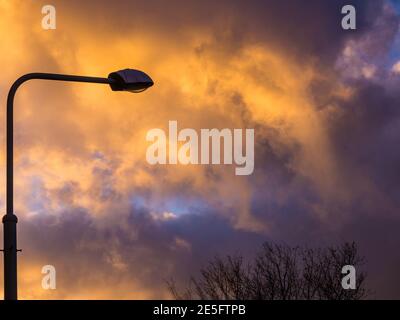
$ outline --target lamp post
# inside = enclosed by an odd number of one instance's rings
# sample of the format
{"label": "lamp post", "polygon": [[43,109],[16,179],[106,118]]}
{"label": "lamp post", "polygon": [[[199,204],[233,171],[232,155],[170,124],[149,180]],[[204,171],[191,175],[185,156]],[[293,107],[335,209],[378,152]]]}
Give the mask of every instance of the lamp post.
{"label": "lamp post", "polygon": [[75,82],[80,82],[106,84],[110,85],[112,91],[121,91],[140,92],[145,90],[153,85],[153,81],[148,75],[141,71],[132,69],[126,69],[111,73],[106,78],[44,73],[31,73],[24,75],[15,81],[11,87],[7,98],[6,121],[6,134],[7,136],[6,147],[6,213],[2,219],[3,225],[3,238],[4,270],[4,300],[17,300],[17,251],[21,251],[17,249],[17,231],[16,226],[18,221],[17,217],[14,213],[13,202],[13,105],[15,95],[17,90],[24,82],[34,79]]}

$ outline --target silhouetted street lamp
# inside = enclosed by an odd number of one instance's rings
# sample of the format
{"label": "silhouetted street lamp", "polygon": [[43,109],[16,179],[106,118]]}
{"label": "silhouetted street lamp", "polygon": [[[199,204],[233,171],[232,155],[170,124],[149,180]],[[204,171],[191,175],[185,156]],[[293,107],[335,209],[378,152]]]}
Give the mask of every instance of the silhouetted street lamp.
{"label": "silhouetted street lamp", "polygon": [[23,76],[16,80],[10,89],[7,99],[6,122],[7,143],[6,158],[7,165],[6,174],[6,214],[3,218],[4,241],[3,245],[4,259],[4,300],[17,300],[17,251],[17,236],[16,225],[18,221],[16,216],[13,212],[13,102],[17,90],[24,82],[34,79],[76,82],[81,82],[105,84],[109,84],[113,91],[121,91],[140,92],[145,90],[153,85],[153,81],[148,75],[141,71],[130,69],[126,69],[111,73],[107,78],[92,77],[69,75],[42,73],[31,73]]}

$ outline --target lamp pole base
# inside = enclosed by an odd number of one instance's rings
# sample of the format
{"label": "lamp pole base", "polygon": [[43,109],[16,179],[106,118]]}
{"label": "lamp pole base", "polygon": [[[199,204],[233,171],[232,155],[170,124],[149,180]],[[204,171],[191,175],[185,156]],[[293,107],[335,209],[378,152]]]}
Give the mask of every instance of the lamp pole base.
{"label": "lamp pole base", "polygon": [[18,218],[13,214],[6,214],[2,220],[3,224],[4,242],[3,255],[4,253],[4,300],[17,300],[17,227]]}

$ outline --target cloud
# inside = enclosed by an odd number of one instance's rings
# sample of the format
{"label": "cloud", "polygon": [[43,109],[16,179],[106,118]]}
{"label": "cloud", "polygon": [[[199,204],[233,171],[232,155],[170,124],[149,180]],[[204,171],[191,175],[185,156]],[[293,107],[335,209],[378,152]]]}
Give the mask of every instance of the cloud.
{"label": "cloud", "polygon": [[392,71],[397,74],[400,73],[400,61],[396,63],[395,63],[392,68]]}
{"label": "cloud", "polygon": [[[250,257],[264,240],[283,241],[295,244],[330,244],[345,240],[358,240],[371,268],[371,282],[379,297],[397,297],[400,293],[391,283],[396,271],[385,273],[387,265],[398,265],[399,257],[394,249],[384,255],[378,249],[387,245],[391,249],[399,239],[393,231],[398,224],[398,136],[398,79],[394,77],[388,55],[398,34],[399,16],[385,0],[351,1],[357,8],[358,31],[350,32],[340,29],[341,7],[350,1],[272,1],[267,2],[215,1],[192,2],[170,1],[121,1],[112,5],[107,1],[53,1],[58,15],[57,31],[45,31],[40,28],[41,1],[1,2],[1,51],[4,58],[4,76],[0,83],[3,106],[8,86],[18,75],[33,71],[42,71],[101,76],[118,69],[133,67],[147,71],[155,80],[155,87],[139,96],[112,92],[105,86],[31,82],[21,87],[16,100],[16,213],[20,217],[21,275],[21,296],[27,298],[167,298],[165,280],[173,276],[182,284],[214,255],[238,252]],[[150,166],[145,162],[146,132],[153,128],[166,128],[169,120],[177,120],[180,126],[195,128],[256,128],[255,171],[251,177],[236,177],[233,166]],[[56,265],[59,286],[55,292],[46,292],[40,288],[41,267],[46,264]]]}

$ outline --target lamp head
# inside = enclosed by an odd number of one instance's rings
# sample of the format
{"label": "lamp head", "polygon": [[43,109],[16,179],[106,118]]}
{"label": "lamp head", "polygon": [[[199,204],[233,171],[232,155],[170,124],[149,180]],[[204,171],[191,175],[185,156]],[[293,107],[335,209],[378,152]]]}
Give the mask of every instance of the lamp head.
{"label": "lamp head", "polygon": [[127,91],[136,93],[141,92],[152,86],[154,83],[150,77],[145,73],[141,71],[133,69],[126,69],[118,71],[109,74],[108,78],[114,81],[109,85],[113,91]]}

